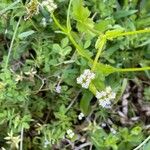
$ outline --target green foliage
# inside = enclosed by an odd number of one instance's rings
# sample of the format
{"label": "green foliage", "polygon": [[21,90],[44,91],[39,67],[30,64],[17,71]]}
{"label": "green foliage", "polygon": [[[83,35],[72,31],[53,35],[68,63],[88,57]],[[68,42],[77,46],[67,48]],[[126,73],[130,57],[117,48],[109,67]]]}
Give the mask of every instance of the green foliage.
{"label": "green foliage", "polygon": [[[149,123],[149,119],[144,119],[143,114],[145,110],[139,110],[139,95],[135,93],[135,87],[129,92],[132,97],[129,101],[128,106],[123,106],[122,97],[128,85],[134,86],[131,80],[137,78],[144,86],[142,93],[145,101],[149,106],[150,94],[149,82],[150,76],[150,60],[149,62],[150,55],[149,51],[150,45],[150,34],[149,1],[141,0],[142,1],[97,0],[56,0],[54,4],[50,3],[43,7],[43,2],[49,1],[35,0],[2,0],[0,3],[0,67],[0,103],[1,107],[0,114],[0,147],[2,150],[7,149],[15,149],[26,150],[31,149],[35,150],[52,149],[86,149],[85,145],[92,147],[93,149],[116,150],[130,150],[138,146],[144,139],[147,135],[144,127]],[[116,98],[112,103],[111,109],[105,109],[98,105],[98,101],[95,96],[97,91],[102,91],[109,85],[116,94]],[[81,85],[77,83],[77,78],[86,69],[88,69],[96,75],[90,83],[87,89],[81,89]],[[142,147],[145,150],[149,150],[149,142]],[[123,114],[124,107],[128,110],[127,114]],[[68,130],[73,131],[73,136],[69,135]],[[116,133],[112,133],[111,129],[115,129]],[[99,127],[106,123],[105,127]],[[57,4],[58,9],[54,10]],[[143,71],[138,73],[135,71]],[[78,117],[82,114],[82,118]],[[139,116],[141,118],[136,120]]]}
{"label": "green foliage", "polygon": [[[93,133],[91,134],[91,138],[93,142],[97,149],[101,149],[103,150],[107,149],[107,150],[111,149],[116,150],[126,149],[130,149],[134,148],[134,146],[140,143],[143,138],[143,133],[142,135],[141,127],[137,126],[138,127],[135,127],[130,131],[126,128],[121,129],[120,127],[119,133],[115,134],[112,133],[108,134],[102,129],[97,130]],[[138,138],[137,136],[138,134]]]}

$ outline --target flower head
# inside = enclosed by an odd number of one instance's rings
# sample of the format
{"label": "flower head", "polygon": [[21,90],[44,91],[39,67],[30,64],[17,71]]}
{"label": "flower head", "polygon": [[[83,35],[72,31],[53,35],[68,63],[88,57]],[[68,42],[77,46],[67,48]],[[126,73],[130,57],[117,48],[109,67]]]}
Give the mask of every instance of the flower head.
{"label": "flower head", "polygon": [[74,133],[71,129],[68,129],[67,132],[68,137],[71,139],[73,138],[75,134]]}
{"label": "flower head", "polygon": [[79,85],[80,83],[82,87],[86,89],[88,89],[89,86],[92,79],[93,80],[95,78],[95,74],[93,73],[88,69],[84,70],[83,74],[82,74],[77,78],[77,82]]}
{"label": "flower head", "polygon": [[57,5],[55,4],[53,0],[44,0],[41,4],[42,7],[46,7],[46,8],[49,12],[53,12],[57,7]]}
{"label": "flower head", "polygon": [[47,25],[47,23],[46,18],[43,17],[41,21],[41,25],[45,28]]}
{"label": "flower head", "polygon": [[82,120],[82,119],[84,116],[85,115],[81,112],[78,116],[78,119],[81,120]]}
{"label": "flower head", "polygon": [[55,90],[57,93],[61,93],[61,86],[58,84],[55,89]]}
{"label": "flower head", "polygon": [[96,97],[99,101],[99,105],[103,107],[104,108],[111,108],[111,101],[115,99],[116,95],[117,94],[113,92],[111,88],[112,87],[106,87],[105,91],[98,92],[97,90],[96,95]]}

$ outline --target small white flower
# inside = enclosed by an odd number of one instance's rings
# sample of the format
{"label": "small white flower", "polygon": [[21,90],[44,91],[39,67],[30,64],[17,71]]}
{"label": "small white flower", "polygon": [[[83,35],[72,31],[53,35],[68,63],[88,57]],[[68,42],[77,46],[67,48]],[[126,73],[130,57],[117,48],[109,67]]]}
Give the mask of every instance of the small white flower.
{"label": "small white flower", "polygon": [[107,101],[104,99],[100,99],[99,101],[99,105],[103,107],[104,108],[111,108],[111,102],[107,100]]}
{"label": "small white flower", "polygon": [[84,70],[84,73],[82,73],[86,75],[90,74],[90,70],[88,69]]}
{"label": "small white flower", "polygon": [[73,132],[71,131],[73,130],[69,129],[67,130],[67,134],[69,134]]}
{"label": "small white flower", "polygon": [[82,87],[86,89],[88,89],[89,85],[89,82],[84,82],[86,83],[82,83]]}
{"label": "small white flower", "polygon": [[82,119],[84,116],[85,115],[81,112],[78,116],[78,119],[81,120],[82,120]]}
{"label": "small white flower", "polygon": [[106,87],[105,91],[98,92],[97,90],[96,95],[96,97],[99,101],[99,105],[103,107],[104,108],[111,108],[111,101],[115,99],[116,95],[117,94],[113,92],[110,86],[108,87]]}
{"label": "small white flower", "polygon": [[112,90],[110,86],[106,87],[106,93],[110,93]]}
{"label": "small white flower", "polygon": [[72,133],[68,136],[71,138],[75,137],[74,136],[74,133]]}
{"label": "small white flower", "polygon": [[69,138],[72,139],[73,138],[75,134],[74,133],[71,129],[68,129],[67,132]]}
{"label": "small white flower", "polygon": [[41,25],[45,28],[47,25],[46,18],[42,18]]}
{"label": "small white flower", "polygon": [[115,99],[116,95],[116,93],[112,92],[111,91],[110,97],[111,99]]}
{"label": "small white flower", "polygon": [[55,90],[57,93],[61,93],[61,86],[59,85],[57,85],[55,89]]}
{"label": "small white flower", "polygon": [[101,125],[102,127],[106,127],[106,123],[103,122]]}
{"label": "small white flower", "polygon": [[42,6],[45,6],[49,4],[49,2],[45,0],[45,1],[42,2]]}
{"label": "small white flower", "polygon": [[77,80],[77,84],[82,84],[83,80],[83,78],[82,77],[78,77]]}
{"label": "small white flower", "polygon": [[104,98],[107,94],[105,91],[102,91],[101,94]]}
{"label": "small white flower", "polygon": [[42,7],[46,7],[49,12],[53,12],[57,7],[57,6],[54,2],[53,0],[44,0],[41,4]]}
{"label": "small white flower", "polygon": [[93,73],[90,74],[90,79],[94,79],[95,78],[95,74]]}
{"label": "small white flower", "polygon": [[77,84],[81,84],[82,87],[86,89],[88,89],[89,86],[92,79],[93,80],[95,78],[95,74],[93,73],[88,69],[87,69],[85,70],[84,70],[83,74],[80,75],[77,79]]}

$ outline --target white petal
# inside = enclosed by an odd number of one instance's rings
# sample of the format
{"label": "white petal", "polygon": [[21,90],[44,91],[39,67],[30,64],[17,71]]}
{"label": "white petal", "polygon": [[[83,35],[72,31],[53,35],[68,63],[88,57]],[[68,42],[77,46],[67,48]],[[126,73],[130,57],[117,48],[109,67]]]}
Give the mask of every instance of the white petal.
{"label": "white petal", "polygon": [[82,84],[83,80],[81,77],[78,77],[77,80],[77,84]]}
{"label": "white petal", "polygon": [[106,87],[106,91],[105,89],[106,93],[110,93],[112,90],[110,86]]}

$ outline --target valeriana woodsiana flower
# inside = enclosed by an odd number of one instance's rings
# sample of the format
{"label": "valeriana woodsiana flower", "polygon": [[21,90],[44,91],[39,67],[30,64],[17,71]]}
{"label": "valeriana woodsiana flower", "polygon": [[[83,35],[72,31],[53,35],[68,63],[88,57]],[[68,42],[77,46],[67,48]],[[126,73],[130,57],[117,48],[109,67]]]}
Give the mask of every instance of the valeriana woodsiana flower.
{"label": "valeriana woodsiana flower", "polygon": [[50,13],[54,11],[57,7],[57,6],[54,2],[53,0],[44,0],[41,4],[41,6],[46,8]]}
{"label": "valeriana woodsiana flower", "polygon": [[88,89],[89,86],[92,79],[93,80],[95,78],[95,74],[92,72],[90,71],[92,70],[87,69],[85,70],[84,70],[83,74],[82,74],[77,78],[77,82],[79,85],[80,83],[82,87],[86,89]]}
{"label": "valeriana woodsiana flower", "polygon": [[61,86],[58,84],[55,88],[56,93],[61,93]]}
{"label": "valeriana woodsiana flower", "polygon": [[82,120],[82,119],[84,116],[85,115],[81,112],[78,116],[78,119],[81,120]]}
{"label": "valeriana woodsiana flower", "polygon": [[115,99],[116,95],[117,94],[113,92],[110,86],[109,86],[107,87],[106,87],[105,91],[98,92],[97,90],[96,95],[97,100],[98,98],[99,104],[99,105],[103,107],[104,108],[111,108],[111,101]]}
{"label": "valeriana woodsiana flower", "polygon": [[73,138],[75,134],[74,133],[71,129],[68,129],[67,132],[68,137],[71,139]]}
{"label": "valeriana woodsiana flower", "polygon": [[47,25],[47,23],[46,18],[43,17],[41,21],[41,25],[45,28]]}

